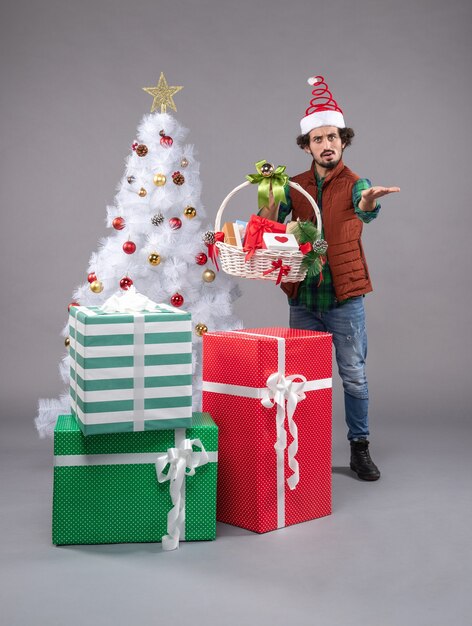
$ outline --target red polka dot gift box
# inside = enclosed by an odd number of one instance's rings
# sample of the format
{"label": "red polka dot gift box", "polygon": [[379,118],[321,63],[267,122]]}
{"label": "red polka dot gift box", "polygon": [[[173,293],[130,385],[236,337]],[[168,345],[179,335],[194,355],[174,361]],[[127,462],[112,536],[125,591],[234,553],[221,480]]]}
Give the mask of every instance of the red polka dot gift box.
{"label": "red polka dot gift box", "polygon": [[332,337],[329,333],[283,328],[258,328],[227,332],[208,332],[203,339],[203,410],[211,414],[219,429],[219,457],[217,499],[217,520],[261,533],[328,515],[331,511],[331,428],[332,406]]}

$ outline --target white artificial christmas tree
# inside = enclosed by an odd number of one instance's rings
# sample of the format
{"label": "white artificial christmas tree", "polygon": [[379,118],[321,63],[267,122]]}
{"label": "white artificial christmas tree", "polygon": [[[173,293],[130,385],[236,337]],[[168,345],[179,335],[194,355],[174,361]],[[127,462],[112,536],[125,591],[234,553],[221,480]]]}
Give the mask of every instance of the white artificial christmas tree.
{"label": "white artificial christmas tree", "polygon": [[[201,186],[198,164],[193,145],[183,144],[188,131],[180,125],[174,117],[167,113],[167,106],[176,111],[172,96],[182,87],[169,87],[162,72],[157,86],[143,89],[154,97],[151,113],[144,116],[139,126],[113,206],[107,207],[107,225],[113,232],[100,241],[99,250],[91,255],[88,271],[88,280],[74,291],[73,300],[81,305],[101,305],[112,295],[133,285],[137,291],[155,302],[172,304],[191,313],[193,326],[194,411],[199,409],[201,400],[201,338],[206,330],[224,330],[242,328],[241,324],[232,313],[232,303],[239,295],[237,287],[230,277],[222,272],[218,273],[208,257],[208,249],[203,240],[205,212],[200,200]],[[52,435],[57,415],[71,412],[68,388],[59,399],[39,401],[39,412],[35,422],[41,436]],[[69,382],[69,358],[67,353],[59,368],[64,382]],[[64,335],[68,334],[67,326]]]}

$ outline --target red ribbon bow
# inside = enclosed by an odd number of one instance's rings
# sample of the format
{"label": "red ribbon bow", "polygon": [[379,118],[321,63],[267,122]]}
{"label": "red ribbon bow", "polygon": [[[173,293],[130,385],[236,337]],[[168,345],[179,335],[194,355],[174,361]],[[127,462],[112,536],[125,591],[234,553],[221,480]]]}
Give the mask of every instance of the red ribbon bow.
{"label": "red ribbon bow", "polygon": [[208,255],[216,267],[217,271],[219,271],[217,260],[218,254],[219,256],[219,251],[215,244],[218,242],[224,242],[224,233],[220,231],[214,233],[215,239],[215,243],[210,244],[206,244],[208,249]]}
{"label": "red ribbon bow", "polygon": [[263,241],[263,235],[265,232],[270,233],[286,233],[286,225],[267,219],[257,215],[251,215],[250,219],[246,228],[246,232],[243,245],[243,249],[246,253],[245,260],[247,263],[255,253],[257,249],[265,248]]}
{"label": "red ribbon bow", "polygon": [[281,257],[276,261],[272,261],[272,268],[263,272],[263,275],[267,275],[279,269],[279,273],[276,281],[276,285],[280,284],[282,280],[282,277],[287,275],[292,267],[288,265],[283,265]]}
{"label": "red ribbon bow", "polygon": [[319,258],[321,266],[320,271],[318,284],[317,286],[319,287],[323,281],[324,279],[322,269],[323,271],[323,266],[325,265],[326,261],[326,257],[322,255]]}
{"label": "red ribbon bow", "polygon": [[299,246],[299,250],[305,255],[314,249],[311,243],[309,242],[305,242],[307,243],[301,244]]}

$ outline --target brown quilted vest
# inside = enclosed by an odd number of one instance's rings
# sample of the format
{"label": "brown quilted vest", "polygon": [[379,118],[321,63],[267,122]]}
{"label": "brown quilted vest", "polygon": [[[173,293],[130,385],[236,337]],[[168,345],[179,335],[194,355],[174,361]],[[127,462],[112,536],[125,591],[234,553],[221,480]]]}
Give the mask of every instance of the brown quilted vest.
{"label": "brown quilted vest", "polygon": [[[327,257],[332,276],[335,295],[338,301],[365,294],[373,290],[361,242],[363,223],[355,214],[352,202],[352,189],[355,182],[359,177],[343,164],[342,159],[338,164],[326,177],[323,183],[322,202],[322,213],[324,237],[328,243]],[[314,220],[313,210],[307,199],[297,191],[291,188],[290,192],[292,203],[292,220],[299,218],[303,221]],[[311,169],[292,178],[293,182],[300,184],[316,201],[318,193],[313,163]],[[290,299],[296,297],[300,283],[282,283],[281,287]]]}

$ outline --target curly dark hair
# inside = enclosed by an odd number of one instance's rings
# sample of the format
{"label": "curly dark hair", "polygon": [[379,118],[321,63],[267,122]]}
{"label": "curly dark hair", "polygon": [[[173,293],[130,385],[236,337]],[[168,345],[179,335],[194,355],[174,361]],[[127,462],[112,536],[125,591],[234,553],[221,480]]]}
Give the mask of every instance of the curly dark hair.
{"label": "curly dark hair", "polygon": [[[338,128],[339,135],[343,144],[347,147],[352,144],[352,140],[355,135],[354,130],[348,127],[343,128]],[[309,133],[300,135],[296,138],[296,142],[299,147],[303,149],[309,146],[310,140]]]}

